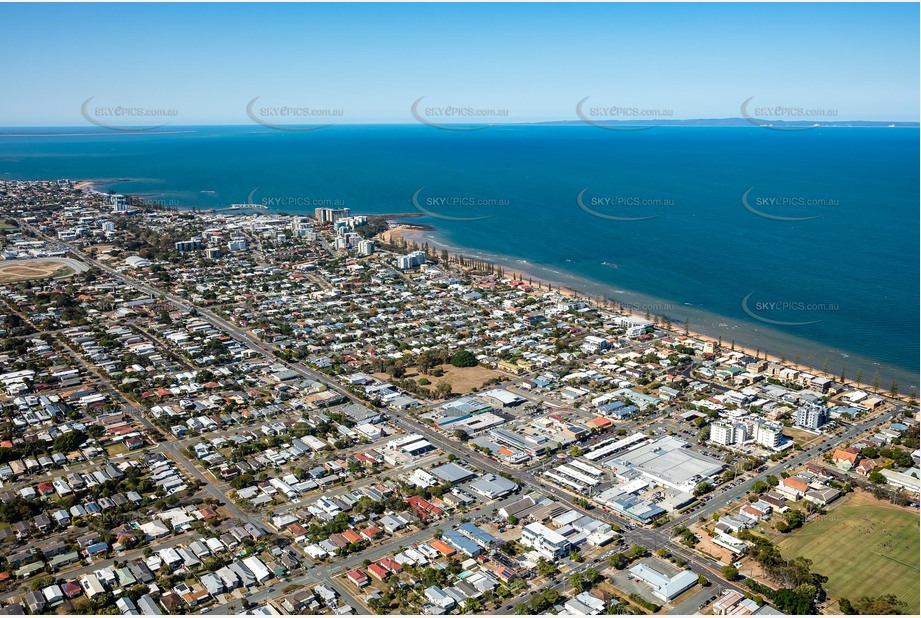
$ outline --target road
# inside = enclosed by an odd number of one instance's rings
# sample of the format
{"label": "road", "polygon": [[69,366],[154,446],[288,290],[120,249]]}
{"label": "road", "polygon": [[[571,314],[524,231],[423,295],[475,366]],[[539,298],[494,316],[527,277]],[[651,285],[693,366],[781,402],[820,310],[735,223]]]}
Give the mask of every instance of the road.
{"label": "road", "polygon": [[[723,588],[739,590],[736,586],[724,580],[719,571],[720,563],[671,543],[669,530],[692,517],[707,517],[749,489],[754,482],[765,478],[774,471],[765,471],[740,484],[733,489],[710,499],[704,507],[694,513],[681,516],[659,529],[636,528],[622,533],[624,540],[630,544],[642,545],[651,550],[668,545],[671,553],[685,560],[694,571],[712,580],[717,580]],[[198,313],[200,317],[228,333],[253,351],[276,358],[276,349],[209,310],[195,305],[173,294],[160,290],[120,272],[88,256],[78,249],[69,247],[75,255],[126,284],[156,297],[164,298],[181,308]],[[443,450],[473,463],[482,469],[497,474],[509,471],[493,460],[468,448],[460,448],[442,434],[412,418],[406,412],[398,411],[391,415],[395,423],[408,430],[420,433]],[[630,522],[614,514],[597,510],[590,512],[571,504],[574,495],[548,483],[526,470],[510,470],[522,483],[537,488],[571,505],[574,509],[621,527]],[[232,513],[250,522],[249,517],[239,511],[214,486],[214,480],[209,480],[170,443],[163,447],[206,486],[210,493],[227,504]],[[342,395],[352,402],[366,405],[363,401],[344,388],[336,381],[297,362],[283,363],[302,376],[325,384],[329,389]],[[881,422],[879,417],[851,427],[836,442],[842,442]],[[375,549],[339,561],[335,568],[348,568],[375,554]],[[815,447],[797,455],[787,462],[788,467],[799,465],[821,452]],[[307,582],[319,567],[315,567],[295,581]],[[264,591],[250,598],[253,603],[265,598],[268,593]],[[30,226],[26,225],[38,236],[57,243]],[[150,425],[141,412],[140,417]]]}
{"label": "road", "polygon": [[[711,494],[712,498],[702,507],[695,511],[675,518],[660,529],[667,530],[699,517],[708,518],[734,500],[736,496],[743,496],[756,481],[764,480],[771,475],[778,475],[780,470],[795,468],[820,455],[825,449],[835,448],[826,442],[826,446],[815,446],[801,452],[777,466],[773,466],[728,490],[722,493]],[[833,443],[838,444],[848,441],[865,432],[872,427],[882,424],[890,420],[900,412],[896,409],[852,426],[843,432]]]}
{"label": "road", "polygon": [[[595,518],[622,527],[621,536],[628,545],[640,545],[652,552],[667,545],[670,552],[688,563],[688,568],[710,580],[717,580],[723,587],[744,592],[741,588],[725,580],[720,571],[722,566],[719,562],[695,553],[679,545],[671,543],[670,535],[665,530],[636,527],[630,531],[624,526],[634,524],[623,518],[596,508],[591,512],[571,503],[574,496],[534,475],[527,471],[515,471],[520,481],[554,496],[572,508]],[[497,463],[477,452],[470,450],[463,451],[429,428],[408,417],[405,413],[397,413],[397,420],[407,427],[419,432],[448,452],[473,461],[479,468],[498,474],[501,470]],[[579,567],[583,570],[592,565],[586,564]]]}
{"label": "road", "polygon": [[[285,582],[284,586],[295,584],[300,586],[324,582],[334,585],[341,595],[343,587],[331,581],[336,575],[362,565],[365,559],[375,561],[397,552],[402,549],[431,539],[436,530],[445,530],[461,524],[470,514],[455,516],[409,534],[399,536],[379,545],[373,546],[361,552],[353,554],[329,564],[322,563],[307,569],[304,573]],[[519,496],[515,494],[482,509],[477,515],[491,515],[505,506],[519,500]],[[259,604],[278,595],[265,589],[248,596],[249,603]],[[229,603],[212,609],[215,613],[226,614]],[[365,606],[357,602],[349,604],[360,610]]]}
{"label": "road", "polygon": [[11,266],[35,263],[40,263],[57,262],[62,263],[73,270],[78,274],[90,270],[86,264],[71,258],[61,257],[47,257],[45,258],[31,258],[3,261],[3,265],[7,266]]}
{"label": "road", "polygon": [[[57,579],[75,579],[92,572],[115,565],[116,562],[123,563],[143,558],[146,547],[121,553],[108,559],[98,560],[86,566],[79,563],[62,568],[53,575]],[[191,532],[187,532],[182,534],[159,540],[149,547],[157,551],[186,543],[190,543],[199,538],[198,534]],[[22,588],[17,588],[0,596],[1,600],[8,601],[15,597],[21,597],[24,592]],[[41,573],[38,578],[45,577],[48,573]]]}

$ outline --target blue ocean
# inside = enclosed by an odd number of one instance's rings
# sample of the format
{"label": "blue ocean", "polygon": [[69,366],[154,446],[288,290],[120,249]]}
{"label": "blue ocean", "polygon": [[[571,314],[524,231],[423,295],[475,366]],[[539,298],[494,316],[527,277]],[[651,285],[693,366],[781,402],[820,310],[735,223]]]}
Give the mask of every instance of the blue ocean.
{"label": "blue ocean", "polygon": [[0,136],[0,174],[7,179],[112,179],[109,190],[145,195],[171,207],[208,209],[251,202],[289,213],[312,212],[315,206],[347,206],[356,214],[411,213],[422,215],[406,222],[433,226],[423,240],[503,264],[508,272],[517,271],[683,323],[686,319],[691,329],[834,373],[870,383],[876,375],[884,388],[896,381],[902,393],[918,385],[919,333],[919,130],[898,128],[820,128],[786,131],[757,127],[656,127],[643,130],[610,130],[589,126],[541,125],[491,127],[468,131],[448,131],[426,126],[332,126],[316,131],[278,131],[263,127],[193,127],[162,133],[20,130]]}

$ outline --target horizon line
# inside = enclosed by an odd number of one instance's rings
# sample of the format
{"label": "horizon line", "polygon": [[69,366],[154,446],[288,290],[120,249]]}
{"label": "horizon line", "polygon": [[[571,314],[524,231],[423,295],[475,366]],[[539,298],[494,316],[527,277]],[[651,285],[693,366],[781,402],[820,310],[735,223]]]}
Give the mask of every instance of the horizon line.
{"label": "horizon line", "polygon": [[[737,122],[741,126],[767,127],[773,125],[791,125],[811,127],[832,127],[856,124],[879,125],[883,124],[921,127],[921,120],[870,120],[858,119],[817,121],[805,120],[762,120],[758,123],[743,117],[711,117],[707,118],[628,120],[603,120],[592,123],[579,119],[566,119],[526,121],[443,123],[443,126],[465,127],[470,126],[491,127],[566,124],[581,126],[611,125],[644,127],[667,126],[680,126],[685,123],[720,123]],[[89,124],[24,124],[0,125],[0,129],[95,129],[117,131],[153,132],[153,128],[142,125],[131,126],[129,125],[108,127]],[[156,129],[208,127],[261,127],[271,129],[273,128],[253,122],[197,122],[199,123],[159,125]],[[341,126],[426,126],[426,123],[409,120],[390,121],[334,122],[321,124],[322,127]],[[320,123],[292,123],[278,126],[287,127],[303,127],[320,126]]]}

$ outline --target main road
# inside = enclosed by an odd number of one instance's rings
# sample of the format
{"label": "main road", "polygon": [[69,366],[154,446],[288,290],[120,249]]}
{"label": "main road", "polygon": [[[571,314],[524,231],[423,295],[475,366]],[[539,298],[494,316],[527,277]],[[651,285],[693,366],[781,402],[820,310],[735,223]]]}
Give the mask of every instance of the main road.
{"label": "main road", "polygon": [[[510,473],[517,477],[521,483],[540,488],[546,493],[571,504],[572,508],[621,527],[633,523],[612,513],[595,511],[589,513],[584,509],[571,503],[575,496],[549,483],[525,470],[506,469],[493,460],[469,448],[460,448],[442,434],[419,422],[403,411],[395,411],[393,417],[395,422],[405,429],[420,433],[444,451],[473,462],[482,469],[496,474]],[[213,325],[229,333],[253,351],[276,358],[276,349],[210,310],[196,305],[169,292],[161,290],[118,271],[92,258],[76,247],[66,245],[75,255],[126,284],[156,297],[164,298],[181,308],[196,312]],[[724,589],[742,590],[724,579],[719,571],[721,564],[707,557],[691,552],[677,544],[671,544],[669,530],[690,518],[693,514],[684,514],[658,529],[638,528],[625,530],[622,535],[625,541],[652,549],[670,544],[669,551],[685,560],[695,572],[717,580]],[[737,496],[748,490],[755,481],[764,479],[773,471],[767,470],[752,477],[732,490],[710,499],[706,506],[694,513],[694,517],[706,517],[722,508]],[[297,362],[283,363],[301,375],[319,382],[353,402],[365,405],[365,402],[344,388],[336,381]],[[847,429],[837,442],[843,442],[882,422],[886,414]],[[820,447],[812,447],[788,460],[787,467],[799,466],[821,452]],[[213,485],[174,447],[165,446],[176,458],[188,465],[190,470],[209,487]],[[362,562],[368,555],[366,551],[337,562],[337,569]],[[46,236],[31,226],[25,225],[35,234],[51,242],[60,242]],[[250,600],[256,599],[268,594],[264,591]],[[306,581],[313,575],[305,575],[298,579]],[[893,411],[887,414],[890,418],[898,411]],[[248,516],[239,513],[243,519],[249,520]],[[223,501],[230,503],[222,496]]]}
{"label": "main road", "polygon": [[[427,527],[389,540],[381,544],[353,554],[329,564],[323,563],[307,568],[304,573],[283,582],[284,586],[295,585],[300,586],[324,582],[333,585],[351,605],[359,610],[365,606],[349,595],[344,588],[332,581],[336,574],[361,566],[365,560],[375,561],[418,543],[424,542],[432,538],[436,530],[444,531],[462,523],[469,515],[458,515]],[[262,589],[246,598],[252,604],[259,604],[272,598],[278,596],[277,592],[271,592],[267,589]],[[514,495],[494,503],[482,511],[481,515],[489,515],[520,499]],[[219,614],[227,614],[229,602],[212,610]]]}
{"label": "main road", "polygon": [[[214,326],[227,332],[253,351],[275,358],[277,353],[274,347],[262,341],[208,309],[200,307],[172,293],[158,289],[96,260],[78,248],[63,243],[77,256],[122,282],[154,297],[164,298],[181,308],[196,312]],[[431,428],[414,420],[405,412],[395,411],[394,420],[405,428],[422,434],[444,451],[474,462],[482,469],[496,474],[512,472],[521,482],[542,490],[565,502],[578,511],[589,514],[585,509],[571,503],[574,496],[524,470],[507,470],[496,462],[469,448],[460,449],[444,436]],[[283,363],[304,377],[320,382],[355,403],[366,405],[363,401],[326,375],[315,371],[297,362]],[[668,535],[656,530],[639,528],[623,535],[627,541],[635,539],[636,543],[653,548],[663,546],[671,541]],[[674,545],[672,552],[681,555],[688,562],[709,573],[711,577],[720,578],[719,563],[685,551]],[[207,481],[197,468],[174,447],[166,446],[176,458],[190,466],[190,471],[211,488],[213,481]],[[623,527],[628,521],[611,513],[595,511],[592,516]],[[34,234],[51,242],[59,242],[43,234],[33,227],[27,225]],[[250,519],[235,508],[236,512],[245,519]],[[223,501],[230,507],[232,503],[222,496]],[[723,582],[726,587],[734,588],[729,582]]]}

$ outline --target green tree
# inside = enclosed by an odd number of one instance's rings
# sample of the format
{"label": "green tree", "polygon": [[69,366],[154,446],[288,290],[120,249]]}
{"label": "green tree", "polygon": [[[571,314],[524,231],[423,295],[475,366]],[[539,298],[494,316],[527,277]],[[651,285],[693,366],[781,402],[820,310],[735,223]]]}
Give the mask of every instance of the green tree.
{"label": "green tree", "polygon": [[537,563],[537,567],[538,573],[542,576],[549,576],[554,574],[559,570],[555,563],[550,562],[543,558],[539,558]]}
{"label": "green tree", "polygon": [[764,480],[759,480],[752,484],[751,491],[759,494],[763,493],[768,490],[769,486]]}
{"label": "green tree", "polygon": [[584,578],[587,583],[589,587],[599,582],[601,578],[601,574],[597,570],[593,568],[588,568],[584,574]]}
{"label": "green tree", "polygon": [[455,353],[450,359],[450,363],[456,367],[472,367],[478,364],[476,357],[473,353],[466,350],[462,350]]}
{"label": "green tree", "polygon": [[54,438],[53,445],[54,450],[60,453],[69,453],[75,450],[86,441],[86,434],[78,430],[73,430],[71,431],[60,435]]}
{"label": "green tree", "polygon": [[436,384],[435,390],[435,395],[439,398],[443,399],[448,397],[452,392],[452,388],[451,384],[446,381],[441,381]]}
{"label": "green tree", "polygon": [[712,490],[713,488],[712,484],[708,482],[700,482],[696,487],[694,491],[694,496],[700,496],[705,494]]}

